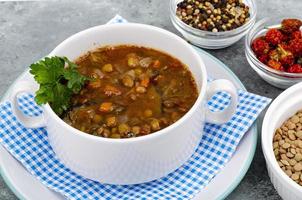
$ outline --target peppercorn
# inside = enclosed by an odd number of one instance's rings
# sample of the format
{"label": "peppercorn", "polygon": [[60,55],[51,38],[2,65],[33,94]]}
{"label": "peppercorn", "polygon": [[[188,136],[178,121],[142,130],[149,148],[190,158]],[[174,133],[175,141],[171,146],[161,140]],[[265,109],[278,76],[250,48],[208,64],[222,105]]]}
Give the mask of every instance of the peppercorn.
{"label": "peppercorn", "polygon": [[[211,24],[210,23],[207,27],[209,31],[210,29],[212,31],[214,28],[215,27]],[[213,32],[214,32],[214,31],[213,30]]]}
{"label": "peppercorn", "polygon": [[242,2],[242,0],[183,0],[177,4],[176,14],[178,18],[188,25],[195,28],[202,30],[216,32],[226,31],[234,29],[239,27],[245,24],[249,19],[250,15],[249,11],[249,7]]}

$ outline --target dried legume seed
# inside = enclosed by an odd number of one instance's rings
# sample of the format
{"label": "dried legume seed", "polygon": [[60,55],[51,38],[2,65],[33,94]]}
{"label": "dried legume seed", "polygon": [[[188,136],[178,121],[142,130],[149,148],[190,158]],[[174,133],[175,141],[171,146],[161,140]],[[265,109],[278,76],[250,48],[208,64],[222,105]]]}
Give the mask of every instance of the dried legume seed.
{"label": "dried legume seed", "polygon": [[274,154],[275,156],[279,155],[279,150],[277,149],[274,150]]}
{"label": "dried legume seed", "polygon": [[288,160],[288,156],[287,158],[286,154],[281,154],[281,159],[284,160]]}
{"label": "dried legume seed", "polygon": [[286,150],[282,148],[280,148],[279,151],[280,153],[285,154],[286,152]]}
{"label": "dried legume seed", "polygon": [[302,154],[298,153],[297,153],[294,158],[295,160],[299,162],[300,161],[302,160]]}
{"label": "dried legume seed", "polygon": [[295,133],[295,134],[298,138],[302,139],[302,130],[301,132],[300,130]]}
{"label": "dried legume seed", "polygon": [[282,162],[280,161],[278,161],[278,165],[281,167],[284,166]]}
{"label": "dried legume seed", "polygon": [[294,156],[292,153],[288,152],[287,151],[286,156],[289,158],[293,158]]}
{"label": "dried legume seed", "polygon": [[290,165],[287,160],[280,160],[283,165],[289,166]]}
{"label": "dried legume seed", "polygon": [[295,173],[296,174],[292,174],[291,178],[294,180],[298,180],[299,179],[299,175]]}
{"label": "dried legume seed", "polygon": [[281,135],[280,134],[276,134],[274,137],[274,141],[278,141],[281,140]]}
{"label": "dried legume seed", "polygon": [[290,130],[288,132],[288,136],[290,140],[295,140],[296,139],[295,132],[296,131]]}
{"label": "dried legume seed", "polygon": [[[296,126],[293,122],[288,122],[287,127],[289,130],[293,130]],[[285,130],[286,130],[286,129],[285,128]]]}
{"label": "dried legume seed", "polygon": [[296,151],[293,147],[292,149],[291,147],[290,152],[295,155],[296,153]]}
{"label": "dried legume seed", "polygon": [[289,143],[285,143],[281,146],[285,149],[286,149],[290,147],[290,144]]}
{"label": "dried legume seed", "polygon": [[293,166],[298,162],[294,159],[290,159],[289,162],[290,165]]}
{"label": "dried legume seed", "polygon": [[295,124],[299,122],[299,117],[295,115],[291,118],[291,122]]}
{"label": "dried legume seed", "polygon": [[297,171],[301,171],[302,169],[302,164],[301,163],[297,163],[294,165],[294,169],[297,173]]}
{"label": "dried legume seed", "polygon": [[285,174],[286,173],[289,177],[290,176],[292,175],[292,171],[290,170],[286,170]]}

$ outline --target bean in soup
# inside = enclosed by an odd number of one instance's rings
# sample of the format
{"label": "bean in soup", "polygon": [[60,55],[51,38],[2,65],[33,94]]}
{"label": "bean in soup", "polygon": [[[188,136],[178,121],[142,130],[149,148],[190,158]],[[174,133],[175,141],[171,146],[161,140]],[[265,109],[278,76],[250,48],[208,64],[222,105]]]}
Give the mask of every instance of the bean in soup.
{"label": "bean in soup", "polygon": [[177,59],[165,53],[149,48],[137,46],[122,45],[120,46],[108,46],[92,51],[76,60],[79,72],[93,79],[83,87],[80,93],[73,96],[71,109],[62,117],[65,122],[78,129],[89,134],[109,138],[128,138],[146,135],[162,129],[172,124],[182,117],[193,105],[198,96],[198,93],[194,78],[186,66]]}

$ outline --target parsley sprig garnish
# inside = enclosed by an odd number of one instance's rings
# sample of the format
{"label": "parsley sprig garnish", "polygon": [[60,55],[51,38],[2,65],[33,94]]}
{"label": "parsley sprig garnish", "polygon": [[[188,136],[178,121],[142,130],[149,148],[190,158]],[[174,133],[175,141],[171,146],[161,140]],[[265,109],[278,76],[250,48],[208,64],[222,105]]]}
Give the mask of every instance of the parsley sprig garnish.
{"label": "parsley sprig garnish", "polygon": [[34,77],[36,81],[40,86],[38,91],[36,93],[35,100],[38,105],[49,103],[52,108],[56,114],[60,115],[70,107],[71,103],[70,103],[72,95],[77,93],[80,91],[86,80],[89,80],[89,78],[84,76],[79,73],[77,69],[77,65],[68,60],[66,57],[61,57],[56,56],[52,57],[47,57],[35,63],[30,66],[30,72]]}

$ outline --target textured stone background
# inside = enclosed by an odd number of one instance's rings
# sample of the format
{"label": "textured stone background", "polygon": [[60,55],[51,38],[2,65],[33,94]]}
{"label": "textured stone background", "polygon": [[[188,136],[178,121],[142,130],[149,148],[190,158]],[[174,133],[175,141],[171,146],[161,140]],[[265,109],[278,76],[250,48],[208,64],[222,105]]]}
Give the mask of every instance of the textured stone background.
{"label": "textured stone background", "polygon": [[[89,27],[105,23],[117,13],[118,13],[130,21],[149,24],[161,27],[177,34],[179,34],[170,22],[169,15],[169,0],[103,0],[63,1],[23,2],[0,2],[0,95],[2,96],[10,85],[29,65],[50,52],[56,45],[69,36],[77,32]],[[240,79],[246,87],[248,91],[274,98],[282,91],[269,85],[265,82],[251,69],[246,60],[244,53],[244,40],[242,39],[234,45],[228,48],[222,50],[208,51],[226,64]],[[247,174],[241,183],[227,199],[244,200],[242,199],[276,200],[280,199],[272,185],[267,175],[265,164],[259,140],[256,153],[252,164]],[[294,15],[301,16],[302,0],[256,0],[258,7],[258,19],[271,16],[271,15],[284,16],[288,13]],[[0,177],[0,200],[14,200],[16,198]]]}

